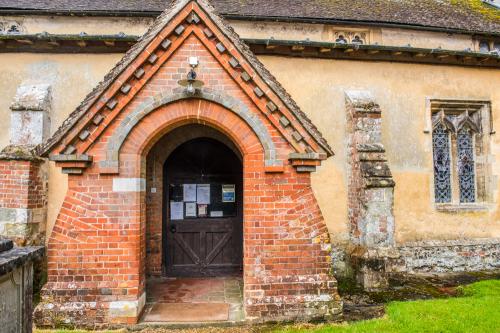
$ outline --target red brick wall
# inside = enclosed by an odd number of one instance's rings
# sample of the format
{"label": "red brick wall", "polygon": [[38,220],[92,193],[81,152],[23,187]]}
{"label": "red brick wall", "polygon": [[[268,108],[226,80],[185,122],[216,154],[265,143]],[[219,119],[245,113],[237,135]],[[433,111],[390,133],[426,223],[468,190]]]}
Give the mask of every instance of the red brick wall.
{"label": "red brick wall", "polygon": [[41,166],[40,162],[32,161],[8,160],[0,160],[0,208],[40,208],[45,207],[46,201],[46,194],[41,172],[40,173]]}

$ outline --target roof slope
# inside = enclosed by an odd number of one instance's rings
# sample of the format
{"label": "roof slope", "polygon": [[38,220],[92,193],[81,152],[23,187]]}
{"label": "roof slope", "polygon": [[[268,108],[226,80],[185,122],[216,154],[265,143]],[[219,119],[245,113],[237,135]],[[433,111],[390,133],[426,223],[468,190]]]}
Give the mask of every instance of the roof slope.
{"label": "roof slope", "polygon": [[[223,16],[232,17],[236,16],[283,19],[309,19],[343,21],[352,21],[385,24],[398,24],[415,26],[500,34],[500,11],[477,0],[312,0],[308,1],[296,0],[214,0],[213,4],[217,12]],[[0,10],[35,10],[60,13],[69,12],[123,14],[131,13],[148,15],[161,13],[171,0],[16,0],[0,0]]]}
{"label": "roof slope", "polygon": [[240,39],[238,35],[215,11],[208,0],[177,0],[172,3],[155,21],[148,30],[140,39],[124,56],[99,84],[71,114],[63,123],[52,137],[46,142],[38,147],[38,152],[42,155],[48,155],[64,137],[78,122],[90,109],[98,99],[141,53],[150,43],[170,22],[186,5],[192,1],[198,3],[208,15],[209,17],[234,46],[235,48],[253,68],[260,77],[293,114],[308,133],[318,144],[324,151],[327,155],[333,155],[333,151],[319,131],[291,97],[276,79],[255,56],[247,45]]}

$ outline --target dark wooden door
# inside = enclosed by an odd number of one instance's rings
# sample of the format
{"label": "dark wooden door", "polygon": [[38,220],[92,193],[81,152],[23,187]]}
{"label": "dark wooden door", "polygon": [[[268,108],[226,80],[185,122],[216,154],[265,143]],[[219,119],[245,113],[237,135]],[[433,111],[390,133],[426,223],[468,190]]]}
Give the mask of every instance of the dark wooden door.
{"label": "dark wooden door", "polygon": [[[165,182],[164,215],[164,243],[163,254],[165,271],[168,276],[215,276],[239,273],[242,268],[242,192],[242,166],[239,157],[224,144],[212,139],[200,138],[185,143],[178,147],[168,158],[164,167]],[[206,207],[206,216],[199,215],[199,206],[197,202],[183,202],[183,184],[210,185],[210,203]],[[222,201],[222,187],[224,186],[235,186],[235,198],[234,203]],[[184,205],[183,218],[172,219],[172,202]],[[196,217],[187,216],[186,204],[196,204]]]}

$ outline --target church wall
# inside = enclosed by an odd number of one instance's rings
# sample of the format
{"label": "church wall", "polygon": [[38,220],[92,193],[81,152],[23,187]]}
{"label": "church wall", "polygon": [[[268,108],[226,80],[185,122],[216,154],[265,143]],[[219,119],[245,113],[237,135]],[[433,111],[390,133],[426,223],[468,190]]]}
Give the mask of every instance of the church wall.
{"label": "church wall", "polygon": [[[350,41],[356,34],[362,37],[364,44],[373,44],[406,47],[409,45],[413,47],[424,48],[438,48],[461,51],[466,49],[477,50],[477,45],[471,36],[466,34],[406,29],[373,27],[358,25],[341,25],[256,21],[229,20],[229,23],[242,38],[287,40],[327,42],[334,42],[340,34]],[[21,33],[32,34],[46,32],[53,34],[79,34],[83,32],[89,35],[112,35],[121,33],[138,36],[142,35],[153,21],[153,17],[77,17],[55,16],[0,16],[0,23],[18,25]]]}
{"label": "church wall", "polygon": [[[483,238],[500,237],[500,215],[497,190],[492,194],[494,201],[483,211],[464,213],[443,213],[436,210],[432,201],[432,164],[431,135],[423,132],[426,128],[426,102],[429,97],[491,100],[495,129],[499,127],[499,112],[500,92],[494,89],[500,82],[500,75],[496,70],[440,66],[331,60],[301,59],[265,56],[260,58],[290,93],[321,131],[332,146],[336,155],[328,160],[312,175],[313,185],[332,236],[336,243],[346,243],[349,238],[347,217],[346,128],[345,100],[344,91],[348,89],[364,89],[372,91],[382,110],[383,140],[396,184],[395,195],[396,239],[397,244],[426,240],[443,240],[461,238]],[[0,147],[6,146],[9,140],[10,104],[21,81],[52,83],[53,105],[51,116],[52,133],[122,55],[118,54],[96,55],[2,54],[0,65],[0,127]],[[47,229],[49,234],[66,190],[66,177],[52,165],[50,169],[48,218]],[[490,137],[492,156],[492,169],[497,171],[500,152],[499,139],[494,134]],[[498,189],[500,185],[497,177],[492,177],[493,188]]]}
{"label": "church wall", "polygon": [[348,239],[347,205],[347,178],[345,90],[359,89],[371,91],[382,108],[382,139],[396,184],[394,211],[396,223],[396,244],[426,240],[446,240],[470,238],[500,238],[500,206],[498,202],[500,146],[498,135],[490,135],[491,152],[490,160],[493,172],[491,188],[495,189],[492,194],[493,201],[477,212],[438,212],[432,201],[432,186],[433,176],[431,134],[423,132],[428,127],[426,108],[427,98],[440,98],[488,100],[492,102],[493,130],[500,126],[500,90],[493,88],[500,85],[500,73],[494,70],[425,65],[305,59],[297,59],[266,56],[259,58],[277,78],[316,125],[331,145],[336,155],[325,162],[312,176],[313,186],[334,242],[341,243]]}

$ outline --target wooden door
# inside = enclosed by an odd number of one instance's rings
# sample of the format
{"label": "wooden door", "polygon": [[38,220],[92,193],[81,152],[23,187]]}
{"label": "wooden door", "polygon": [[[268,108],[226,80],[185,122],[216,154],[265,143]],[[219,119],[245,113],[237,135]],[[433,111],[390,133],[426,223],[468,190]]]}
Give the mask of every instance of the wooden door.
{"label": "wooden door", "polygon": [[[202,138],[190,141],[178,147],[168,158],[164,168],[165,179],[164,222],[164,263],[166,274],[170,276],[215,276],[239,273],[242,268],[242,167],[240,159],[233,151],[223,144],[213,139]],[[206,216],[198,214],[203,210],[197,201],[184,201],[184,183],[193,186],[205,186],[210,188],[210,203],[206,207]],[[234,203],[222,201],[222,188],[233,185],[235,189]],[[179,211],[173,215],[172,206],[173,201],[177,205],[183,205],[183,217],[179,218]],[[196,216],[187,216],[187,204],[196,205]]]}

